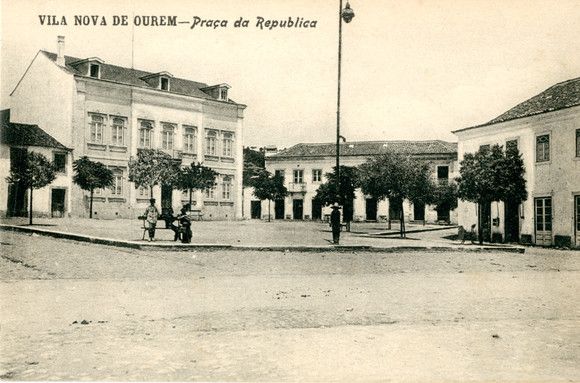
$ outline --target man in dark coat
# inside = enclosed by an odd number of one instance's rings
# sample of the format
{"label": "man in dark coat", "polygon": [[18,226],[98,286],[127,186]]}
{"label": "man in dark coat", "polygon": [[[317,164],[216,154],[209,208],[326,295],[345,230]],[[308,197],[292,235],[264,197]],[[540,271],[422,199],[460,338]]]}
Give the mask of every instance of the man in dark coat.
{"label": "man in dark coat", "polygon": [[338,203],[335,203],[332,207],[332,212],[330,216],[330,225],[332,229],[333,237],[333,243],[335,244],[339,244],[340,235],[341,227],[341,216]]}

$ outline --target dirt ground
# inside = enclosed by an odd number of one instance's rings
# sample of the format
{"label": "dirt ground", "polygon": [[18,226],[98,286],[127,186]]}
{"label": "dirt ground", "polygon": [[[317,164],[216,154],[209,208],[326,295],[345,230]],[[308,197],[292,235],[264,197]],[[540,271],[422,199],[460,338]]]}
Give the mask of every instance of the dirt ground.
{"label": "dirt ground", "polygon": [[0,232],[0,378],[4,380],[227,381],[476,381],[568,382],[580,380],[580,252],[528,249],[525,254],[456,252],[442,253],[319,253],[230,251],[162,253],[123,249],[22,234]]}

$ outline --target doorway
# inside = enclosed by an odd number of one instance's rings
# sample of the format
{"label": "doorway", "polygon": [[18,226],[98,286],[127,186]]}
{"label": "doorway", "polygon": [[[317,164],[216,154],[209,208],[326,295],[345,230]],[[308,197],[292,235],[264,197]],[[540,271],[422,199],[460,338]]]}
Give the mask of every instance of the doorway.
{"label": "doorway", "polygon": [[395,200],[393,199],[394,200],[389,200],[389,220],[394,221],[399,221],[401,218],[401,205],[400,201]]}
{"label": "doorway", "polygon": [[296,220],[302,220],[303,218],[303,200],[301,199],[294,199],[293,202],[293,219]]}
{"label": "doorway", "polygon": [[274,218],[277,219],[284,219],[285,209],[285,201],[282,199],[278,200],[275,200],[274,204],[275,216]]}
{"label": "doorway", "polygon": [[368,221],[376,221],[377,219],[377,200],[374,198],[367,198],[365,202],[366,207],[365,208],[365,219]]}
{"label": "doorway", "polygon": [[261,217],[261,201],[257,200],[259,201],[251,201],[251,219],[260,219]]}
{"label": "doorway", "polygon": [[505,230],[505,242],[519,242],[519,204],[517,204],[512,201],[507,201],[505,204],[505,212],[504,216]]}
{"label": "doorway", "polygon": [[[174,216],[174,212],[172,206],[172,194],[173,190],[171,185],[162,184],[161,189],[161,215],[162,219]],[[166,227],[169,227],[168,221],[166,221]]]}
{"label": "doorway", "polygon": [[319,199],[313,198],[312,201],[312,209],[311,216],[313,220],[321,220],[322,218],[322,204]]}
{"label": "doorway", "polygon": [[575,196],[575,204],[574,202],[575,208],[575,245],[576,247],[580,247],[580,196],[576,195],[578,196]]}
{"label": "doorway", "polygon": [[[22,181],[8,185],[7,216],[10,217],[21,216],[23,217],[28,215],[27,200],[28,196],[27,195],[28,190]],[[26,148],[10,147],[10,168],[16,170],[20,169],[26,165],[28,153]]]}
{"label": "doorway", "polygon": [[56,188],[51,190],[51,218],[60,218],[64,217],[65,213],[65,203],[66,189],[62,188]]}
{"label": "doorway", "polygon": [[415,221],[424,221],[425,219],[425,204],[421,202],[416,202],[418,203],[413,203],[413,210],[414,214],[413,216]]}
{"label": "doorway", "polygon": [[552,245],[552,202],[551,197],[546,197],[542,198],[535,198],[535,220],[536,242],[537,245],[548,246]]}

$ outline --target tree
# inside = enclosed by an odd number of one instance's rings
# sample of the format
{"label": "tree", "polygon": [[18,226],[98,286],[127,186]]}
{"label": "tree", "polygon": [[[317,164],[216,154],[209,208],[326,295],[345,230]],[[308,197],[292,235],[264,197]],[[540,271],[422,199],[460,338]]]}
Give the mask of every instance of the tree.
{"label": "tree", "polygon": [[253,150],[249,148],[244,148],[243,152],[244,156],[243,177],[243,186],[253,186],[253,180],[257,178],[259,175],[265,171],[265,157],[263,153],[258,151]]}
{"label": "tree", "polygon": [[433,197],[431,202],[434,206],[435,210],[439,213],[456,209],[457,208],[458,196],[457,185],[454,181],[447,182],[441,183],[435,186],[433,192]]}
{"label": "tree", "polygon": [[315,199],[319,200],[325,206],[331,205],[336,202],[343,206],[343,219],[347,225],[347,231],[350,231],[350,222],[352,222],[354,213],[353,201],[355,198],[355,192],[359,185],[358,169],[356,167],[340,166],[340,195],[337,195],[336,178],[336,167],[333,168],[333,172],[325,174],[327,181],[319,186]]}
{"label": "tree", "polygon": [[56,171],[52,163],[42,154],[34,152],[29,152],[22,166],[12,168],[9,175],[6,179],[7,182],[11,184],[19,184],[30,190],[29,209],[29,224],[32,225],[33,193],[33,189],[39,189],[48,185],[53,182],[56,177]]}
{"label": "tree", "polygon": [[400,228],[401,237],[405,237],[405,227],[403,201],[407,199],[415,203],[423,202],[428,203],[432,200],[434,187],[430,177],[429,163],[396,153],[386,153],[370,159],[365,163],[359,166],[359,174],[360,184],[363,192],[378,200],[388,199],[391,204],[399,207],[401,223]]}
{"label": "tree", "polygon": [[[508,201],[519,203],[527,199],[527,194],[524,177],[525,171],[522,158],[516,148],[504,152],[502,146],[494,145],[490,147],[485,146],[480,148],[476,153],[466,153],[460,164],[460,175],[457,179],[458,187],[458,195],[462,200],[476,203],[478,207],[478,235],[480,244],[489,237],[488,228],[489,223],[484,218],[484,212],[488,212],[492,201]],[[484,226],[486,231],[484,234]]]}
{"label": "tree", "polygon": [[180,161],[174,159],[168,154],[162,151],[153,149],[139,149],[136,160],[132,159],[129,162],[129,181],[134,182],[136,188],[141,187],[148,187],[152,197],[154,185],[174,185],[178,180],[180,172]]}
{"label": "tree", "polygon": [[267,171],[263,171],[253,180],[254,194],[259,200],[268,200],[268,223],[271,219],[271,201],[283,198],[288,195],[287,189],[284,185],[284,178],[280,175],[273,175]]}
{"label": "tree", "polygon": [[199,163],[191,163],[191,165],[182,169],[181,169],[176,185],[181,190],[189,192],[189,201],[190,207],[192,202],[192,191],[195,190],[205,191],[214,187],[216,183],[215,179],[219,175],[216,171]]}
{"label": "tree", "polygon": [[88,157],[84,156],[74,161],[73,166],[74,172],[73,181],[82,189],[90,192],[90,209],[89,217],[92,218],[93,208],[93,198],[95,189],[104,188],[112,186],[114,179],[113,172],[102,163],[97,161],[91,161]]}

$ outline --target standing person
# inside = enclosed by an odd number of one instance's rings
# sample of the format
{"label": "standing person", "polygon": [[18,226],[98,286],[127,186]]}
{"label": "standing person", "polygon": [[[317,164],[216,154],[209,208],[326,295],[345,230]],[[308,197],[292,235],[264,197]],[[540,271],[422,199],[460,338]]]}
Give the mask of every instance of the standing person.
{"label": "standing person", "polygon": [[181,210],[181,214],[177,216],[179,223],[181,238],[182,243],[190,243],[192,238],[191,221],[190,217],[188,216],[188,212],[190,209],[190,205],[186,203]]}
{"label": "standing person", "polygon": [[333,239],[333,243],[335,244],[339,244],[340,235],[341,227],[341,216],[338,203],[335,203],[332,207],[332,212],[330,216],[330,225],[332,229]]}
{"label": "standing person", "polygon": [[147,207],[144,214],[147,224],[148,231],[149,235],[149,241],[154,241],[156,224],[159,216],[159,212],[155,205],[156,200],[152,197],[150,200],[150,206]]}

